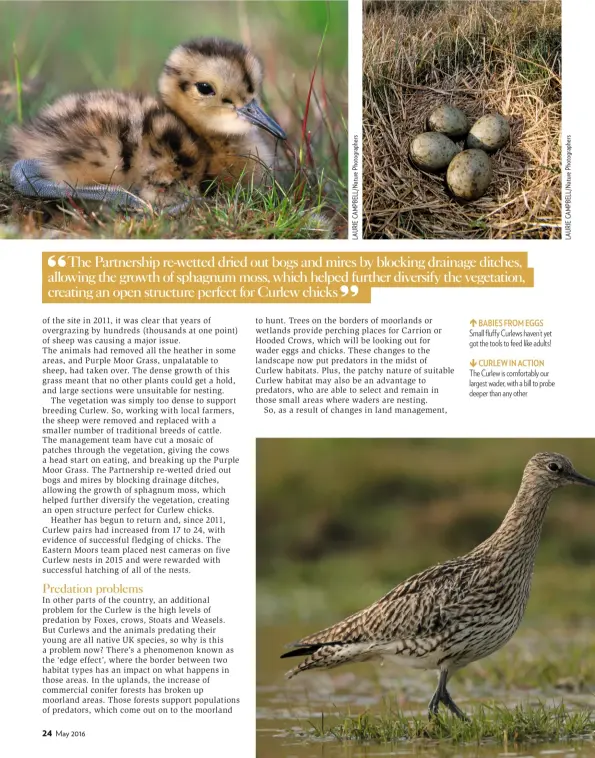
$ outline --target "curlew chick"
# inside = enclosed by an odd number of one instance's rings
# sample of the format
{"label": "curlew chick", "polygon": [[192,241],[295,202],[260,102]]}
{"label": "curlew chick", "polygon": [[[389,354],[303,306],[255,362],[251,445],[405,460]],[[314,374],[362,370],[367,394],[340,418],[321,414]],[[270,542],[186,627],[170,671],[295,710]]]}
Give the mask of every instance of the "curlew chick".
{"label": "curlew chick", "polygon": [[181,118],[194,134],[201,135],[208,141],[212,149],[208,170],[209,175],[227,177],[236,180],[247,171],[262,178],[264,168],[273,166],[275,141],[270,138],[285,139],[285,133],[275,121],[265,113],[259,102],[263,79],[263,69],[260,60],[244,46],[223,40],[205,39],[187,43],[174,49],[166,63],[159,80],[160,96],[167,107]]}
{"label": "curlew chick", "polygon": [[12,129],[12,148],[16,161],[12,167],[11,178],[15,189],[25,195],[53,199],[68,197],[105,201],[114,205],[142,206],[146,203],[167,205],[175,201],[184,187],[194,190],[217,177],[233,183],[241,179],[261,181],[274,163],[275,139],[285,139],[285,132],[259,105],[264,71],[259,60],[245,45],[222,39],[203,38],[180,45],[170,54],[159,79],[159,99],[149,96],[110,91],[66,95],[43,109],[30,123]]}
{"label": "curlew chick", "polygon": [[280,657],[306,656],[305,660],[287,673],[288,678],[313,668],[332,668],[345,663],[386,658],[412,667],[438,670],[439,684],[429,704],[430,718],[437,713],[441,702],[459,718],[467,718],[452,699],[447,689],[447,682],[454,672],[472,662],[490,655],[510,640],[521,622],[529,596],[535,557],[543,522],[552,493],[563,485],[580,484],[595,487],[595,480],[580,475],[565,456],[554,453],[538,453],[527,463],[518,493],[502,523],[493,535],[466,555],[428,569],[402,582],[374,604],[338,623],[292,644],[293,649]]}

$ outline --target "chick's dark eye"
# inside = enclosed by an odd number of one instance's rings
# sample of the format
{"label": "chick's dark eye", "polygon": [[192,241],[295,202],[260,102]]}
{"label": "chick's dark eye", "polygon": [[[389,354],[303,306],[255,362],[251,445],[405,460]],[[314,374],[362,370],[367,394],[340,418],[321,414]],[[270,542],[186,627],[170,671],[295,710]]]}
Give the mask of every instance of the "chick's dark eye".
{"label": "chick's dark eye", "polygon": [[213,87],[208,83],[204,82],[198,82],[195,86],[200,94],[206,96],[214,95],[215,91]]}
{"label": "chick's dark eye", "polygon": [[559,472],[560,470],[560,466],[556,463],[552,463],[554,462],[547,464],[547,467],[550,471],[555,472]]}

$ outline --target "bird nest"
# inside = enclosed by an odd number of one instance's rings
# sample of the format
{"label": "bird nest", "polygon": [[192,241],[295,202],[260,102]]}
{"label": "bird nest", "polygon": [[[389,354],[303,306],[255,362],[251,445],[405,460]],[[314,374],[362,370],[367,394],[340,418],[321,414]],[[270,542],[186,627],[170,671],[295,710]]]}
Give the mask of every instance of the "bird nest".
{"label": "bird nest", "polygon": [[[369,4],[364,27],[364,235],[368,238],[496,238],[556,239],[561,237],[561,135],[560,0],[533,3],[477,0],[430,2],[405,0],[397,3]],[[447,193],[443,175],[430,175],[412,166],[408,153],[410,140],[427,129],[426,118],[437,105],[445,103],[461,108],[473,120],[493,111],[505,115],[511,126],[510,143],[491,157],[495,176],[484,198],[468,203],[458,202]]]}

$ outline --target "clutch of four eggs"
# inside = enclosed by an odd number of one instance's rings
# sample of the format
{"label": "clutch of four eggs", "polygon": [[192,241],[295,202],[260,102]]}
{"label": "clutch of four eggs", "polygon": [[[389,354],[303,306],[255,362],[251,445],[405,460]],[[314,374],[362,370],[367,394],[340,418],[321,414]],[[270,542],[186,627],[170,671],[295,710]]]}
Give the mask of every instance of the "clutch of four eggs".
{"label": "clutch of four eggs", "polygon": [[[448,168],[447,183],[454,195],[463,199],[476,199],[484,194],[492,178],[492,168],[488,155],[504,146],[509,139],[510,129],[507,120],[499,114],[489,114],[482,117],[471,126],[464,112],[455,107],[443,105],[435,109],[428,118],[428,126],[430,130],[415,137],[410,143],[410,156],[414,164],[425,171],[439,172]],[[453,140],[461,139],[466,136],[466,149],[461,152]]]}

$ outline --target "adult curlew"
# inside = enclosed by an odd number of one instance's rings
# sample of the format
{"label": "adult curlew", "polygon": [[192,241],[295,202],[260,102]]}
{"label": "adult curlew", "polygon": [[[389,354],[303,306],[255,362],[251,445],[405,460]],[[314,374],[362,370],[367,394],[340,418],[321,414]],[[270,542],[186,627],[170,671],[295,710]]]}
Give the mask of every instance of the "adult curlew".
{"label": "adult curlew", "polygon": [[499,528],[487,539],[466,555],[432,567],[404,581],[375,603],[338,623],[292,644],[293,649],[280,657],[307,656],[300,664],[287,673],[288,678],[312,668],[330,668],[346,663],[384,658],[394,660],[416,668],[438,670],[438,686],[429,703],[429,716],[437,715],[440,702],[459,718],[466,719],[465,715],[452,699],[447,689],[447,683],[454,672],[472,662],[490,655],[508,642],[519,626],[528,600],[535,558],[543,522],[552,493],[558,488],[570,484],[581,484],[595,487],[595,481],[579,474],[567,458],[557,453],[537,453],[526,465],[518,493]]}

